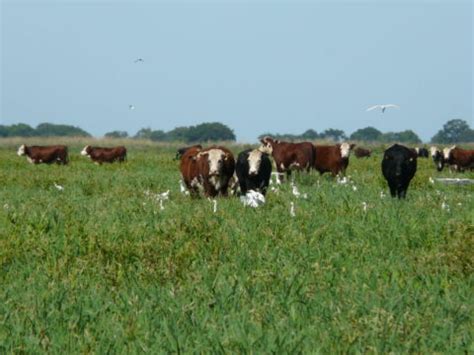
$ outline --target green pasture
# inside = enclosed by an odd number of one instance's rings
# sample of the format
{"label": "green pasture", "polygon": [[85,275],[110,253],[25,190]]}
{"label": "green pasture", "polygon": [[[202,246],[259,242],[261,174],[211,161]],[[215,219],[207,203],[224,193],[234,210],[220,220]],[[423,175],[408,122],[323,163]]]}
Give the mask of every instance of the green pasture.
{"label": "green pasture", "polygon": [[[216,214],[207,198],[193,199],[180,193],[178,162],[173,160],[175,147],[141,142],[130,143],[127,163],[97,166],[78,154],[86,141],[64,141],[70,145],[70,165],[32,165],[15,153],[19,140],[0,140],[0,353],[216,353],[429,353],[473,353],[474,311],[474,185],[452,186],[429,182],[430,177],[474,177],[474,173],[452,174],[446,170],[438,174],[430,159],[418,159],[418,172],[411,184],[405,201],[391,199],[380,171],[382,147],[369,159],[350,158],[347,174],[352,182],[343,186],[330,177],[314,173],[297,175],[295,181],[300,191],[308,194],[308,199],[295,199],[287,183],[268,193],[266,204],[257,209],[244,207],[237,197],[218,198]],[[148,190],[154,193],[171,192],[163,210],[153,198],[144,194]],[[289,213],[291,201],[295,204],[296,217],[292,218]],[[243,146],[231,145],[236,154]],[[64,187],[63,191],[56,190],[55,183]]]}

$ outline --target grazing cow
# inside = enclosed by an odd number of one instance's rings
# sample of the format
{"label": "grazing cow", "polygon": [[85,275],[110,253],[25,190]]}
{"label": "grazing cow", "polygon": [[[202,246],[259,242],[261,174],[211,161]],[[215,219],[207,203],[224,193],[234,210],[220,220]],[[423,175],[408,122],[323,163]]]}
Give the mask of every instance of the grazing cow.
{"label": "grazing cow", "polygon": [[196,145],[184,147],[178,149],[175,158],[175,160],[180,160],[182,156],[183,156],[185,152],[192,148],[197,148],[202,149],[202,146],[199,144]]}
{"label": "grazing cow", "polygon": [[18,156],[26,156],[28,161],[31,163],[36,164],[44,163],[48,164],[55,163],[64,165],[68,163],[68,150],[67,146],[62,145],[44,146],[27,146],[23,144],[19,148],[17,152]]}
{"label": "grazing cow", "polygon": [[327,146],[327,145],[315,145],[316,154],[316,158],[314,164],[314,168],[321,174],[328,172],[332,173],[333,177],[340,173],[344,174],[349,162],[350,151],[354,148],[355,144],[350,144],[345,142],[345,143]]}
{"label": "grazing cow", "polygon": [[372,152],[371,151],[370,149],[360,148],[362,147],[357,147],[354,151],[354,155],[358,158],[366,157],[370,157]]}
{"label": "grazing cow", "polygon": [[415,175],[417,168],[417,155],[415,151],[402,145],[394,144],[384,152],[384,157],[382,161],[382,172],[389,185],[390,192],[392,197],[405,198],[408,187],[411,180]]}
{"label": "grazing cow", "polygon": [[93,147],[87,144],[81,152],[81,155],[89,157],[93,162],[97,164],[108,163],[112,163],[116,161],[121,162],[126,161],[127,149],[123,146],[119,146],[110,148],[98,147]]}
{"label": "grazing cow", "polygon": [[433,146],[431,147],[430,148],[430,154],[437,169],[437,171],[442,171],[444,167],[445,161],[442,153],[439,149],[434,146]]}
{"label": "grazing cow", "polygon": [[422,147],[423,148],[417,147],[416,146],[415,150],[419,158],[420,157],[427,158],[429,157],[429,153],[427,149]]}
{"label": "grazing cow", "polygon": [[265,137],[260,140],[262,144],[258,149],[262,152],[273,156],[276,166],[277,172],[281,173],[286,172],[288,178],[291,174],[292,169],[299,170],[305,170],[309,172],[314,163],[315,155],[315,150],[313,145],[309,142],[296,143],[282,142],[278,140],[275,140],[270,137]]}
{"label": "grazing cow", "polygon": [[182,157],[180,167],[182,176],[185,183],[188,188],[193,195],[197,195],[202,188],[206,197],[214,197],[218,195],[227,196],[228,192],[229,183],[234,173],[235,167],[235,161],[231,152],[226,148],[219,146],[213,146],[202,150],[196,147],[187,150]]}
{"label": "grazing cow", "polygon": [[267,188],[268,188],[272,169],[272,164],[269,156],[258,149],[249,149],[239,153],[236,164],[236,175],[237,175],[241,193],[245,195],[250,190],[257,191],[265,195]]}
{"label": "grazing cow", "polygon": [[470,150],[459,148],[454,145],[454,146],[447,148],[443,149],[443,157],[446,162],[452,169],[456,171],[461,172],[465,171],[466,169],[470,170],[474,170],[474,150]]}

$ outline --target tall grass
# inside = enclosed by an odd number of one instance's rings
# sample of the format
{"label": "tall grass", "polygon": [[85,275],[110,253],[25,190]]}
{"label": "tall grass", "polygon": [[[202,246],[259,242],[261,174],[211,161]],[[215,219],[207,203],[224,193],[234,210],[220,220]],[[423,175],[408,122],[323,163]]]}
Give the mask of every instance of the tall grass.
{"label": "tall grass", "polygon": [[[258,209],[245,208],[237,198],[218,199],[217,213],[212,213],[212,205],[207,199],[192,199],[179,193],[178,162],[174,161],[174,146],[147,144],[129,145],[129,161],[123,164],[97,166],[77,154],[86,141],[65,142],[72,146],[69,166],[32,165],[16,155],[12,140],[0,148],[0,336],[0,352],[229,352],[268,352],[283,353],[306,352],[368,352],[473,353],[473,309],[474,227],[473,187],[430,184],[429,177],[448,176],[474,177],[473,173],[451,175],[447,172],[437,173],[429,159],[419,159],[418,171],[409,189],[406,202],[379,196],[388,190],[380,172],[380,154],[361,160],[351,157],[348,173],[353,184],[341,185],[329,177],[313,173],[296,175],[296,183],[308,199],[296,199],[287,184],[268,194],[266,204]],[[163,192],[170,189],[170,197],[163,209],[143,191]],[[290,201],[296,204],[296,218],[289,215]],[[64,191],[56,190],[54,183],[64,186]]]}

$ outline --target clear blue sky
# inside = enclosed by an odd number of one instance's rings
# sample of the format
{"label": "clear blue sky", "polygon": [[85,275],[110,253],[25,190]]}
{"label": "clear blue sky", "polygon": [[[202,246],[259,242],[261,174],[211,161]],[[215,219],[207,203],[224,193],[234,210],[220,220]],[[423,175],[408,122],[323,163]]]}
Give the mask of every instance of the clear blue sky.
{"label": "clear blue sky", "polygon": [[[371,125],[383,131],[414,130],[426,141],[450,118],[463,118],[473,126],[473,6],[471,0],[421,1],[186,1],[83,1],[1,0],[1,124],[24,122],[33,125],[43,122],[63,123],[77,125],[98,136],[112,130],[125,130],[132,134],[142,127],[165,130],[206,121],[221,121],[235,130],[238,140],[252,142],[261,132],[300,133],[310,128],[320,131],[330,127],[342,129],[347,133]],[[368,105],[392,102],[401,106],[401,110],[384,113],[364,112]],[[146,62],[134,64],[135,58],[143,58]],[[137,108],[128,110],[129,103]]]}

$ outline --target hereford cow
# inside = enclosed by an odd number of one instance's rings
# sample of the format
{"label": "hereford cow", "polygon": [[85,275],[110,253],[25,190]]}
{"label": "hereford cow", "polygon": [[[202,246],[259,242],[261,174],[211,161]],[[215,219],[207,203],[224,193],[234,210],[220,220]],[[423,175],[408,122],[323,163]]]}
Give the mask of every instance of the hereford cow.
{"label": "hereford cow", "polygon": [[239,153],[236,164],[236,173],[240,187],[241,193],[245,195],[249,190],[257,191],[265,195],[267,188],[268,188],[272,169],[272,164],[269,156],[258,149],[249,149]]}
{"label": "hereford cow", "polygon": [[180,167],[182,176],[185,183],[188,188],[193,195],[197,195],[202,188],[205,197],[214,197],[218,195],[227,196],[228,192],[229,183],[234,173],[235,167],[235,161],[231,152],[226,148],[219,146],[213,146],[202,150],[196,147],[187,150],[182,157]]}
{"label": "hereford cow", "polygon": [[415,150],[417,154],[418,157],[427,158],[429,157],[429,153],[427,149],[422,147],[423,148],[417,147],[416,146]]}
{"label": "hereford cow", "polygon": [[369,157],[371,156],[371,151],[370,149],[360,148],[362,147],[357,147],[354,151],[354,155],[358,158]]}
{"label": "hereford cow", "polygon": [[455,171],[462,172],[466,170],[474,170],[474,150],[468,150],[460,148],[454,146],[447,148],[443,149],[443,157],[446,163]]}
{"label": "hereford cow", "polygon": [[315,145],[316,154],[316,158],[314,164],[314,168],[321,174],[326,172],[330,172],[334,177],[340,173],[344,174],[349,162],[350,151],[354,148],[355,144],[350,144],[345,142],[345,143],[328,146],[326,145]]}
{"label": "hereford cow", "polygon": [[98,147],[93,147],[87,144],[81,152],[81,155],[89,157],[93,162],[97,164],[108,163],[112,163],[116,161],[121,162],[126,161],[127,149],[123,146],[119,146],[110,148]]}
{"label": "hereford cow", "polygon": [[305,170],[309,172],[314,163],[315,155],[315,150],[313,145],[308,142],[296,143],[282,142],[278,140],[275,140],[270,137],[265,137],[260,140],[262,144],[258,149],[262,152],[271,155],[274,159],[277,172],[282,173],[286,172],[288,178],[291,174],[292,169],[299,170]]}
{"label": "hereford cow", "polygon": [[68,163],[68,150],[67,146],[62,145],[44,146],[27,146],[23,144],[19,148],[17,152],[18,156],[26,156],[28,161],[31,163],[36,164],[44,163],[48,164],[55,163],[64,165]]}
{"label": "hereford cow", "polygon": [[182,156],[183,156],[186,151],[192,148],[197,148],[202,149],[202,146],[199,144],[196,145],[184,147],[178,149],[175,158],[175,160],[180,160]]}
{"label": "hereford cow", "polygon": [[415,151],[402,145],[395,144],[384,152],[384,156],[382,162],[382,172],[389,185],[390,192],[392,197],[405,198],[408,187],[411,180],[415,175],[417,168],[417,155]]}
{"label": "hereford cow", "polygon": [[444,167],[445,161],[442,153],[439,149],[434,146],[433,146],[431,147],[430,148],[430,154],[436,167],[438,171],[442,171]]}

